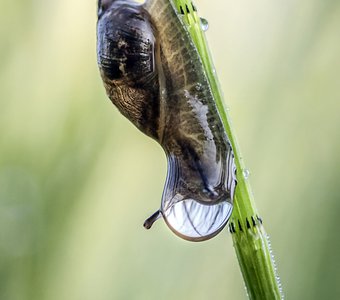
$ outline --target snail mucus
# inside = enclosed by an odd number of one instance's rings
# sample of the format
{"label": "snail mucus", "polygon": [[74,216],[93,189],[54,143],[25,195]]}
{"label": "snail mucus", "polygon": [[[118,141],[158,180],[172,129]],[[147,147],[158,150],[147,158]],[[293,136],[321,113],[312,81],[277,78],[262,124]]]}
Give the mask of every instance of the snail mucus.
{"label": "snail mucus", "polygon": [[236,184],[236,170],[232,148],[221,121],[200,57],[171,0],[148,0],[143,4],[139,4],[132,0],[99,0],[98,7],[97,40],[97,56],[100,72],[107,95],[120,112],[144,133],[157,141],[163,148],[167,156],[168,168],[160,209],[144,222],[144,226],[149,229],[159,217],[163,218],[170,229],[179,236],[189,241],[200,241],[209,239],[221,231],[231,215],[234,192]]}

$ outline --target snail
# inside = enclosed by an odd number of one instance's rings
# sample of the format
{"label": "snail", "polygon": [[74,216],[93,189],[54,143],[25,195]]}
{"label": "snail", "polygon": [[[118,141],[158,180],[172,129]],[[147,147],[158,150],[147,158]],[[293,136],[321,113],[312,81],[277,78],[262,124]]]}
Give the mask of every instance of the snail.
{"label": "snail", "polygon": [[148,230],[158,218],[162,217],[170,229],[179,236],[190,241],[202,241],[211,238],[220,232],[226,224],[232,212],[234,192],[236,185],[236,170],[233,151],[217,110],[213,95],[199,55],[171,0],[147,0],[142,5],[132,0],[98,0],[97,46],[97,57],[99,69],[107,95],[120,112],[132,122],[138,129],[158,142],[166,153],[168,165],[167,176],[160,209],[145,221],[144,225]]}

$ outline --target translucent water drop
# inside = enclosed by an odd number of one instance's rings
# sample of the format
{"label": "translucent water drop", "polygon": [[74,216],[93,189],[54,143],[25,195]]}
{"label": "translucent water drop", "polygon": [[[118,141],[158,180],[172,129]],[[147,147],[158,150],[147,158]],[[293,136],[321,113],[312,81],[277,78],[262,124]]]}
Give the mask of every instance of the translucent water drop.
{"label": "translucent water drop", "polygon": [[202,85],[199,83],[198,82],[195,86],[195,88],[198,92],[199,91],[202,89]]}
{"label": "translucent water drop", "polygon": [[245,179],[248,179],[250,174],[250,171],[248,169],[244,169],[243,171],[243,175]]}
{"label": "translucent water drop", "polygon": [[203,31],[207,31],[209,27],[209,25],[208,21],[204,18],[200,18],[200,22],[201,28]]}

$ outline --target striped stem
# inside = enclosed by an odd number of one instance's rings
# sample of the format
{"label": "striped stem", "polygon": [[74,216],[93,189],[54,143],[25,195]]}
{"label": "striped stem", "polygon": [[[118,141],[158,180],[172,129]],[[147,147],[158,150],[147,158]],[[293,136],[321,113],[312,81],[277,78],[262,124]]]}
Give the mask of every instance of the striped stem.
{"label": "striped stem", "polygon": [[198,51],[214,96],[218,110],[228,136],[233,148],[237,170],[237,178],[238,182],[234,200],[234,210],[229,225],[229,231],[231,232],[234,246],[248,294],[250,299],[259,299],[264,300],[283,299],[283,295],[272,252],[269,240],[264,228],[256,207],[248,178],[249,173],[245,167],[237,141],[232,126],[232,122],[227,110],[224,106],[223,96],[221,88],[218,81],[210,52],[207,43],[204,32],[206,25],[198,16],[196,8],[190,0],[173,0],[173,3],[181,17],[183,24],[188,31]]}

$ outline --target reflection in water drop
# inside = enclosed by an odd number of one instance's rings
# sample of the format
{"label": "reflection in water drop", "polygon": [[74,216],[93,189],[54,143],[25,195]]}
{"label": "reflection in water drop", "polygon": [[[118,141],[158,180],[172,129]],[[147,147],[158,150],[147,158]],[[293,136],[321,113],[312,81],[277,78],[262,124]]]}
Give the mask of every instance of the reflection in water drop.
{"label": "reflection in water drop", "polygon": [[250,174],[250,171],[248,169],[244,169],[243,171],[243,175],[245,179],[248,179]]}
{"label": "reflection in water drop", "polygon": [[207,31],[209,27],[209,25],[208,21],[204,18],[200,18],[200,22],[201,28],[203,31]]}
{"label": "reflection in water drop", "polygon": [[223,229],[227,222],[232,212],[233,207],[231,203],[224,201],[214,205],[201,204],[193,199],[187,199],[180,201],[169,207],[162,207],[162,214],[169,228],[179,236],[187,240],[194,241],[202,241],[213,237]]}

